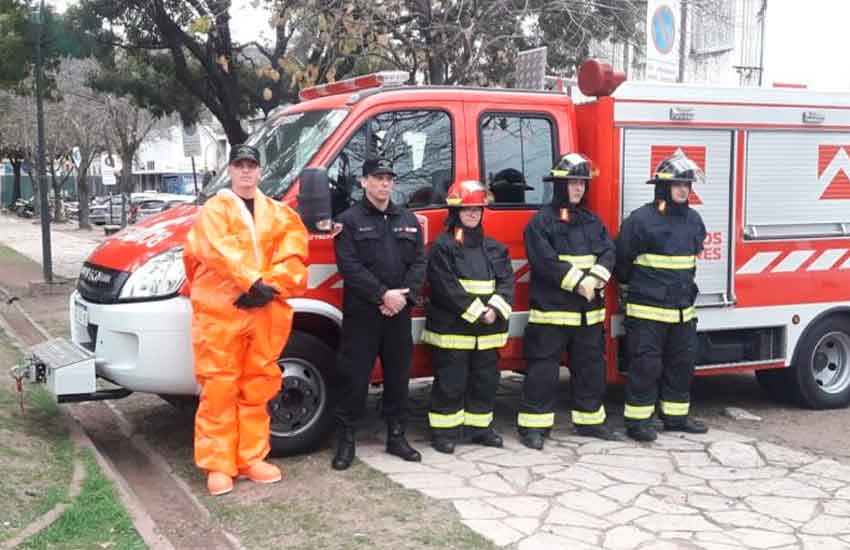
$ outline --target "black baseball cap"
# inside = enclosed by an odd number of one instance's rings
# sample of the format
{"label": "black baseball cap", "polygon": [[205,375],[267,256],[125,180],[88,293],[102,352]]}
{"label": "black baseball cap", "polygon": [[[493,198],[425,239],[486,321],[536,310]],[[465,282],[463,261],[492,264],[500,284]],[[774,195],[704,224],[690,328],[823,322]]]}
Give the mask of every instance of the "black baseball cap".
{"label": "black baseball cap", "polygon": [[240,160],[251,160],[260,165],[260,154],[257,148],[244,144],[240,144],[232,147],[230,152],[229,163],[233,163]]}
{"label": "black baseball cap", "polygon": [[383,174],[389,174],[395,177],[395,174],[393,170],[393,164],[390,160],[383,158],[373,158],[365,161],[362,169],[364,177],[372,175]]}

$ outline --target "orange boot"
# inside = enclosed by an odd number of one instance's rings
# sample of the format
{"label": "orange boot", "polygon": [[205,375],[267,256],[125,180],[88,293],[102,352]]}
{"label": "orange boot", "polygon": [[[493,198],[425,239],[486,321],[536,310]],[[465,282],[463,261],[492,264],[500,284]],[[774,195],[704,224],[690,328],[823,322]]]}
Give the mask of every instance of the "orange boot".
{"label": "orange boot", "polygon": [[233,479],[228,475],[222,472],[210,471],[208,474],[207,483],[207,487],[210,494],[214,496],[222,495],[231,492],[233,488]]}
{"label": "orange boot", "polygon": [[247,468],[239,471],[240,478],[244,477],[254,482],[266,484],[280,482],[283,476],[280,468],[266,461],[258,461]]}

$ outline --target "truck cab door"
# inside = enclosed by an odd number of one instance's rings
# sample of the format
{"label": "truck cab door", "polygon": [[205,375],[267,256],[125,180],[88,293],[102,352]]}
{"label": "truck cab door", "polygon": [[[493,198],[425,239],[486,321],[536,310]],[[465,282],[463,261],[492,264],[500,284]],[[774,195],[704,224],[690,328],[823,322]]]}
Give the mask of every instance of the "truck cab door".
{"label": "truck cab door", "polygon": [[493,195],[493,203],[485,209],[483,222],[486,234],[507,246],[511,257],[516,285],[509,344],[499,352],[503,359],[519,361],[522,357],[521,340],[528,319],[529,271],[523,236],[526,225],[540,207],[551,202],[552,192],[551,184],[542,181],[563,151],[574,145],[568,113],[562,105],[466,102],[464,106],[467,122],[467,141],[471,164],[477,166],[474,178],[485,184]]}
{"label": "truck cab door", "polygon": [[448,188],[459,179],[464,179],[467,171],[466,152],[462,141],[465,131],[461,102],[441,102],[437,105],[425,104],[383,105],[361,114],[357,130],[351,134],[342,148],[328,165],[328,175],[331,182],[334,216],[338,214],[363,197],[363,190],[360,184],[363,163],[368,157],[381,156],[388,158],[393,162],[396,175],[392,198],[394,203],[416,211],[425,231],[426,243],[434,239],[441,229],[441,222],[445,215],[445,199]]}

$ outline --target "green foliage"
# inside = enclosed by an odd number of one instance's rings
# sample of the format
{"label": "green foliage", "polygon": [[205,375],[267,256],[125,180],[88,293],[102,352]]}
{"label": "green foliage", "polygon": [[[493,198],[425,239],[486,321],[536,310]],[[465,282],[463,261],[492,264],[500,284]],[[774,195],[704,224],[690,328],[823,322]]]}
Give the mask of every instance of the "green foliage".
{"label": "green foliage", "polygon": [[0,0],[0,88],[13,88],[30,75],[31,63],[27,62],[32,56],[31,43],[28,35],[29,31],[28,11],[23,3],[19,0]]}
{"label": "green foliage", "polygon": [[[127,54],[115,51],[112,58],[106,59],[100,65],[99,71],[93,74],[88,83],[94,89],[100,92],[132,98],[135,105],[149,111],[157,119],[177,112],[185,122],[193,122],[197,120],[200,105],[197,99],[177,79],[173,60],[170,55],[157,52],[140,51]],[[191,78],[200,78],[199,71],[193,66]]]}
{"label": "green foliage", "polygon": [[228,0],[193,2],[170,0],[128,0],[120,2],[109,0],[82,0],[68,12],[80,32],[114,48],[102,59],[105,69],[93,82],[97,89],[131,97],[137,105],[147,108],[160,115],[178,112],[187,123],[196,119],[201,104],[205,106],[218,118],[231,141],[241,141],[246,137],[239,118],[255,111],[261,90],[244,90],[240,81],[243,70],[237,59],[239,53],[230,36]]}
{"label": "green foliage", "polygon": [[70,550],[87,550],[93,548],[114,548],[124,550],[141,550],[147,547],[136,531],[130,518],[118,499],[111,482],[102,474],[90,452],[86,451],[82,454],[86,475],[81,494],[74,500],[59,519],[49,527],[21,544],[19,548],[33,550],[57,548],[61,547]]}
{"label": "green foliage", "polygon": [[[6,89],[19,94],[33,93],[36,52],[36,45],[41,17],[38,12],[38,5],[34,2],[29,3],[22,0],[0,0],[0,89]],[[43,27],[41,31],[41,44],[46,94],[50,95],[55,91],[56,85],[55,78],[62,57],[84,57],[92,54],[98,45],[91,40],[82,40],[69,25],[69,21],[46,4],[43,16]]]}
{"label": "green foliage", "polygon": [[296,102],[302,88],[387,68],[406,71],[411,81],[422,80],[430,84],[508,85],[513,74],[517,51],[543,45],[549,46],[549,71],[571,75],[593,46],[610,42],[637,44],[646,7],[645,0],[495,0],[472,2],[465,0],[256,0],[270,10],[274,38],[272,43],[237,44],[231,34],[231,0],[196,2],[176,0],[81,0],[68,13],[78,29],[86,36],[113,47],[106,71],[95,81],[99,89],[132,96],[136,102],[158,113],[179,112],[185,121],[193,120],[201,103],[219,120],[231,141],[245,139],[240,120],[260,109],[267,113],[281,103]]}

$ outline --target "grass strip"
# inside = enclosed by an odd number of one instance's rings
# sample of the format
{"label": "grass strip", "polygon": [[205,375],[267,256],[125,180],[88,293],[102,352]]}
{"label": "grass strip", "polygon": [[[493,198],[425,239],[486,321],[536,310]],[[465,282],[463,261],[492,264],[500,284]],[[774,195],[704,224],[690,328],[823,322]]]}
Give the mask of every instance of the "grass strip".
{"label": "grass strip", "polygon": [[117,497],[112,483],[103,475],[90,451],[84,450],[79,453],[86,470],[86,477],[81,493],[70,505],[59,519],[49,527],[24,542],[19,548],[30,550],[42,550],[60,548],[68,550],[89,550],[93,548],[107,548],[117,550],[134,550],[147,548],[145,544],[134,528],[130,518]]}

